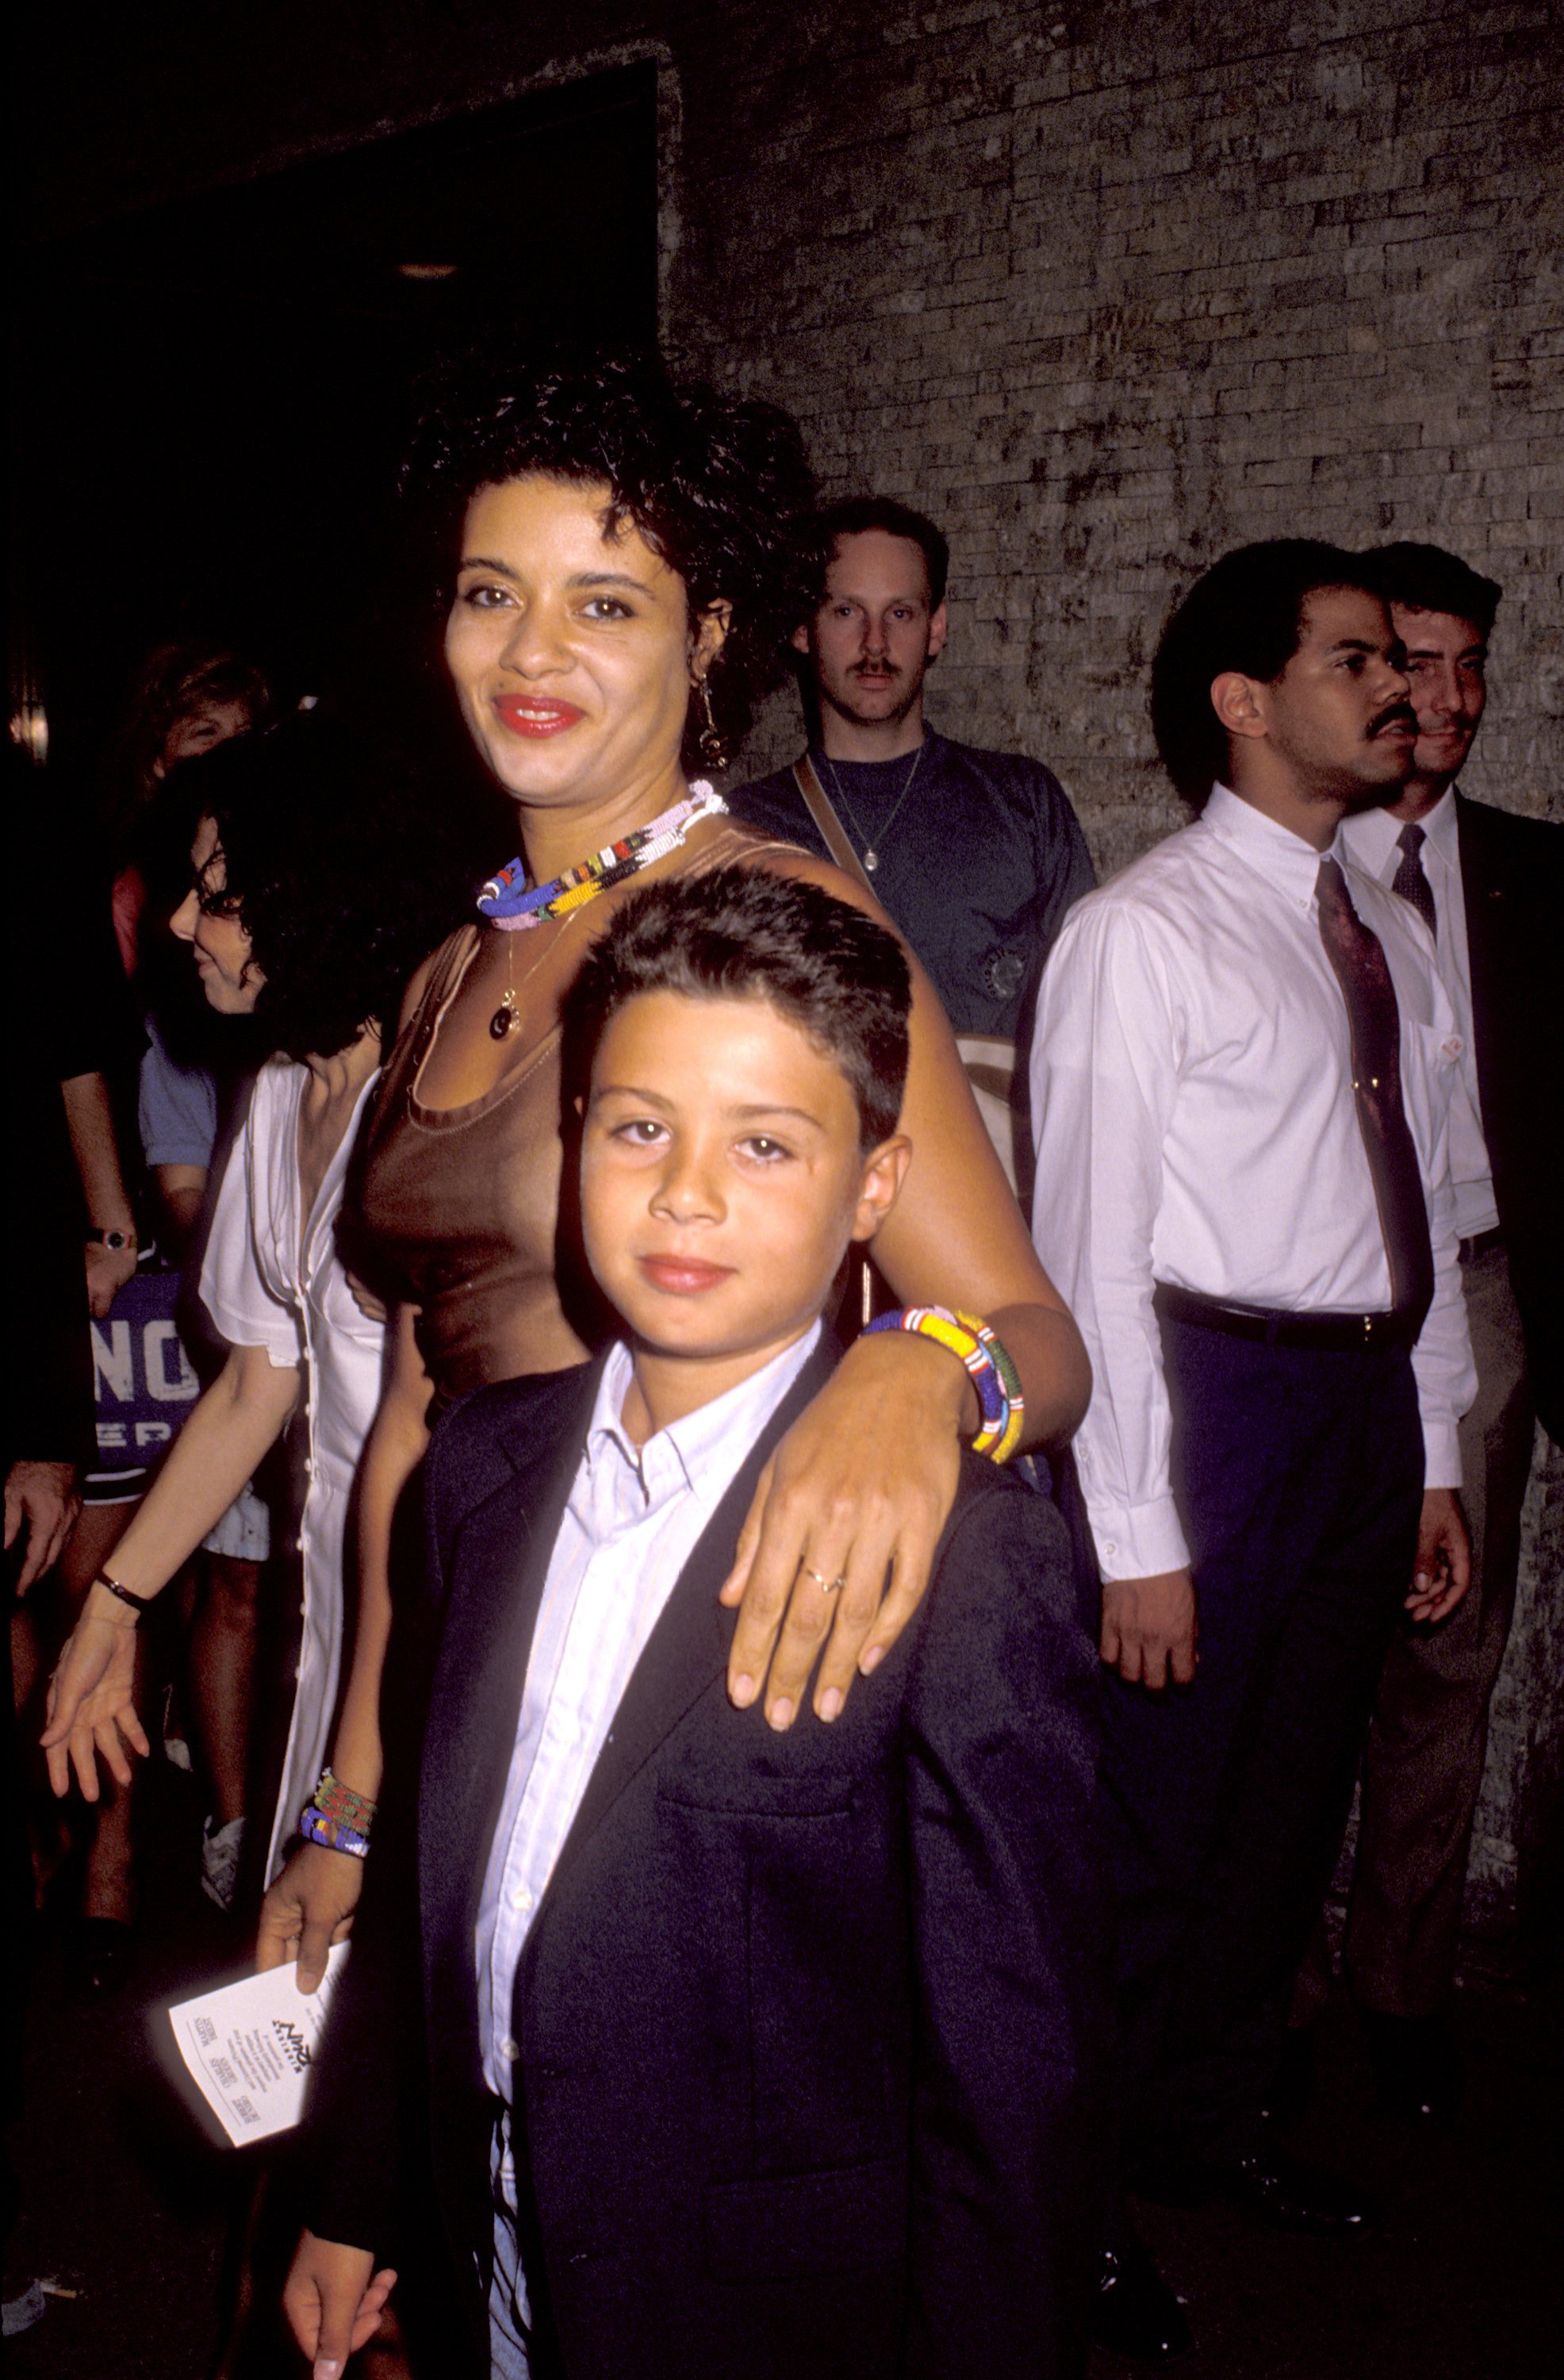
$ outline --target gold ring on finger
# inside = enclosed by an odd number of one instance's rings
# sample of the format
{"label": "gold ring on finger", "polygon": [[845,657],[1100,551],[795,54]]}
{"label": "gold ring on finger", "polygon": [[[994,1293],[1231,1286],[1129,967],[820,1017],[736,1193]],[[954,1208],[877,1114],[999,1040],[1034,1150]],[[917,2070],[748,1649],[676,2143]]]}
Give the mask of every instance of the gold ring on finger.
{"label": "gold ring on finger", "polygon": [[815,1582],[823,1594],[830,1595],[836,1593],[845,1585],[845,1573],[830,1580],[805,1561],[800,1566],[801,1570]]}

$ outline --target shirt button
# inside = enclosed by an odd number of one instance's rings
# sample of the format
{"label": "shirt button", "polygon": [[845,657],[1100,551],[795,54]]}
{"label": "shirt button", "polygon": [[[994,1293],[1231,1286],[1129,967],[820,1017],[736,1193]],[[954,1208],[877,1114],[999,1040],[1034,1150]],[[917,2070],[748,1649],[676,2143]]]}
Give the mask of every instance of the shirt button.
{"label": "shirt button", "polygon": [[518,2045],[513,2037],[506,2035],[500,2042],[498,2046],[500,2054],[507,2062],[515,2062],[519,2056]]}
{"label": "shirt button", "polygon": [[516,1912],[526,1912],[530,1911],[534,1904],[533,1894],[527,1888],[523,1887],[515,1888],[511,1897],[512,1906]]}

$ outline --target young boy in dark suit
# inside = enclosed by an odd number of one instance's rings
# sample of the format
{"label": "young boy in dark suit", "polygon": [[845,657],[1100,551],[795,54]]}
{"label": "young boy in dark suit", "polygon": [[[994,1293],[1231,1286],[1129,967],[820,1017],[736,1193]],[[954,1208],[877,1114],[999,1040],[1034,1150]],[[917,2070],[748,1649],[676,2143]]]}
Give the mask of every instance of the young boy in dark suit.
{"label": "young boy in dark suit", "polygon": [[1050,1504],[989,1463],[968,1455],[929,1595],[872,1682],[830,1724],[807,1714],[781,1735],[731,1706],[722,1687],[731,1619],[717,1599],[760,1467],[831,1361],[820,1330],[850,1243],[871,1240],[915,1154],[895,1131],[907,1057],[908,971],[893,937],[808,883],[740,868],[646,888],[626,902],[585,964],[571,1023],[583,1064],[581,1214],[586,1257],[625,1335],[592,1366],[479,1390],[443,1422],[428,1458],[429,1573],[420,1608],[397,1619],[401,1671],[418,1708],[387,1741],[416,1750],[382,1814],[352,1956],[335,2000],[311,2110],[307,2229],[285,2293],[294,2331],[323,2380],[372,2329],[394,2275],[379,2272],[410,2166],[424,2172],[421,2228],[444,2233],[454,2283],[438,2371],[596,2380],[868,2380],[893,2374],[1045,2380],[1082,2372],[1097,2198],[1098,1914],[1093,1825],[1096,1658],[1073,1615],[1063,1533]]}

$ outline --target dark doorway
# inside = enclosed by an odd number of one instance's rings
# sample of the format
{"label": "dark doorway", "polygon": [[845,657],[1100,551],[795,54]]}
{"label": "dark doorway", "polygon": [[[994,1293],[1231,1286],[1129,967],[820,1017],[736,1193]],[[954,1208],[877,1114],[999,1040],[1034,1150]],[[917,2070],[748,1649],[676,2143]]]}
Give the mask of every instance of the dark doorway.
{"label": "dark doorway", "polygon": [[496,331],[650,340],[657,329],[657,135],[655,68],[617,69],[93,228],[91,234],[22,255],[17,300],[13,588],[48,720],[52,775],[88,771],[139,653],[170,633],[214,629],[262,653],[292,698],[347,681],[394,710],[424,672],[438,638],[434,612],[398,572],[393,482],[416,384],[439,352]]}

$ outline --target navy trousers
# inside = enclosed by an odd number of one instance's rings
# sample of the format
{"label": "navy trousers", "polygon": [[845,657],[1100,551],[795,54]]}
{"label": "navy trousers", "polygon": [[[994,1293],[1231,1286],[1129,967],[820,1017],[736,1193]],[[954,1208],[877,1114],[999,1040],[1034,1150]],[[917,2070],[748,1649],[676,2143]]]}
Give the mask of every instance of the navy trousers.
{"label": "navy trousers", "polygon": [[1155,1693],[1111,1679],[1104,1701],[1104,1780],[1113,1846],[1126,2172],[1132,2180],[1240,2154],[1253,2140],[1283,2035],[1294,1980],[1340,1845],[1379,1670],[1396,1616],[1412,1581],[1425,1464],[1411,1358],[1393,1349],[1323,1353],[1270,1346],[1164,1319],[1161,1339],[1173,1416],[1172,1487],[1191,1551],[1198,1609],[1198,1671],[1193,1685]]}

